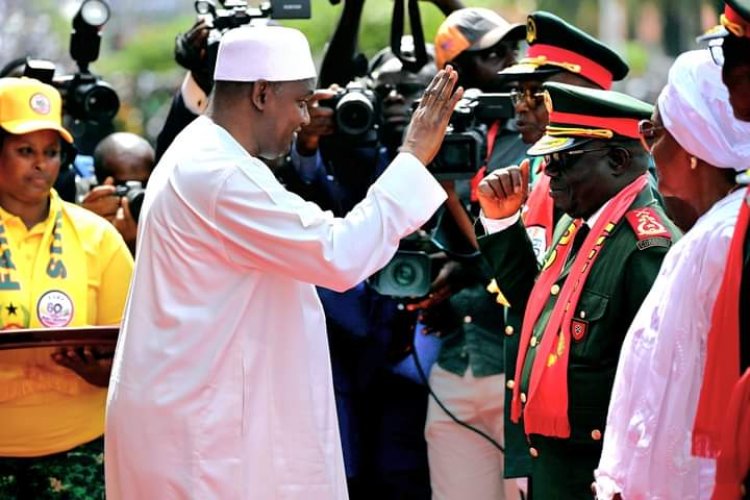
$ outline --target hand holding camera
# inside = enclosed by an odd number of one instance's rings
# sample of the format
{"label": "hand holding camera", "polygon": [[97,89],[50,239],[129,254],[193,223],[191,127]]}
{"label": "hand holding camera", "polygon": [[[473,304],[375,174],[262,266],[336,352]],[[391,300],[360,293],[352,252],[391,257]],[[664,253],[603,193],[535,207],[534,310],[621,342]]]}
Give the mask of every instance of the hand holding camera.
{"label": "hand holding camera", "polygon": [[208,56],[208,38],[210,30],[204,19],[198,19],[188,32],[184,33],[178,34],[175,40],[175,58],[176,62],[186,69],[190,71],[195,81],[206,94],[209,94],[213,85],[212,70]]}
{"label": "hand holding camera", "polygon": [[137,223],[145,191],[139,181],[129,181],[124,184],[116,186],[112,177],[107,177],[102,185],[94,187],[83,199],[81,205],[85,208],[101,216],[113,224],[128,245],[133,248],[137,233]]}
{"label": "hand holding camera", "polygon": [[120,197],[116,195],[116,188],[112,177],[107,177],[103,184],[95,187],[89,191],[83,199],[81,203],[83,207],[112,222],[116,215],[117,211],[120,206]]}
{"label": "hand holding camera", "polygon": [[450,117],[457,103],[463,94],[463,88],[460,87],[454,91],[458,76],[449,64],[444,70],[440,70],[429,84],[419,105],[413,114],[402,145],[399,151],[411,153],[425,165],[429,164],[440,149]]}
{"label": "hand holding camera", "polygon": [[518,212],[527,199],[529,191],[529,175],[530,163],[527,158],[518,166],[512,166],[497,170],[491,173],[480,182],[477,192],[480,205],[485,216],[491,219],[500,219],[510,217]]}
{"label": "hand holding camera", "polygon": [[333,134],[335,130],[334,115],[334,110],[329,107],[318,105],[321,100],[331,99],[336,93],[337,89],[332,87],[331,89],[322,89],[315,92],[308,102],[308,110],[310,117],[310,123],[302,128],[298,134],[296,141],[297,151],[304,156],[310,156],[316,153],[319,145],[320,137]]}

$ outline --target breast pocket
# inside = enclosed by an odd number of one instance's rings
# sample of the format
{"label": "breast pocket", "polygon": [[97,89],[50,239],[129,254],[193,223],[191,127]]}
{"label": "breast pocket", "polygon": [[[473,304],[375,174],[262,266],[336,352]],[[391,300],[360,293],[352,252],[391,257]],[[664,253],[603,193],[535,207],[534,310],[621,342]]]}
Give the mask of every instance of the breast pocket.
{"label": "breast pocket", "polygon": [[571,341],[573,346],[587,342],[593,329],[602,319],[605,315],[610,297],[591,291],[584,291],[581,295],[571,322]]}

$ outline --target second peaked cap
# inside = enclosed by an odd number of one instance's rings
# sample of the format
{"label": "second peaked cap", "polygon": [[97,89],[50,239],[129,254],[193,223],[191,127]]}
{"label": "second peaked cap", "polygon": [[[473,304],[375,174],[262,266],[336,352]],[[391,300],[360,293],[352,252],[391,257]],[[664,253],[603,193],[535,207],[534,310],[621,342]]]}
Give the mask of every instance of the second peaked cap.
{"label": "second peaked cap", "polygon": [[611,89],[613,81],[623,80],[629,71],[629,67],[620,55],[599,40],[555,15],[545,11],[536,11],[527,16],[526,31],[526,40],[529,46],[526,56],[517,64],[505,69],[498,74],[505,79],[539,78],[543,80],[556,73],[566,71],[583,77],[604,89]]}

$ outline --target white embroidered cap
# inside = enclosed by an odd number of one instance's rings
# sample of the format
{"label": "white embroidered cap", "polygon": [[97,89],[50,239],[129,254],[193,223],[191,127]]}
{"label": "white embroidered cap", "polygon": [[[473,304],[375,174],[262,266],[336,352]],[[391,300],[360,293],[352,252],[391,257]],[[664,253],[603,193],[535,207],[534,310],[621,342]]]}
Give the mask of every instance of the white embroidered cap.
{"label": "white embroidered cap", "polygon": [[214,81],[252,82],[262,80],[276,82],[302,80],[316,77],[316,72],[308,41],[304,35],[296,29],[278,26],[247,26],[229,30],[220,41],[214,75]]}
{"label": "white embroidered cap", "polygon": [[692,155],[716,167],[744,171],[750,164],[750,123],[736,119],[729,101],[728,91],[721,78],[721,68],[714,63],[708,50],[696,50],[683,53],[675,61],[669,72],[668,82],[662,91],[657,102],[662,122],[683,149]]}

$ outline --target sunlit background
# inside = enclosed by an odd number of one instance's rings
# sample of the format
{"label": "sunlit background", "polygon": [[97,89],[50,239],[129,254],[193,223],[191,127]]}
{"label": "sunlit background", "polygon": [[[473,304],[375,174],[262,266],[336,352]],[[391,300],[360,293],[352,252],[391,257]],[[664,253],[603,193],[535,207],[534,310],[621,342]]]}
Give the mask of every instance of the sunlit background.
{"label": "sunlit background", "polygon": [[[496,10],[509,20],[523,22],[526,13],[539,9],[548,10],[570,21],[614,47],[627,59],[632,69],[628,79],[618,89],[652,102],[664,82],[672,57],[695,46],[695,36],[716,23],[720,1],[683,0],[491,0],[465,0],[466,6],[484,6]],[[153,141],[161,128],[173,93],[185,72],[173,61],[174,39],[177,33],[188,30],[196,18],[192,0],[108,0],[113,15],[104,28],[102,51],[98,61],[91,65],[92,70],[114,86],[122,103],[116,122],[116,128],[141,134]],[[68,52],[71,22],[81,0],[0,0],[0,17],[3,21],[0,33],[0,67],[17,57],[30,56],[54,61],[59,75],[71,73],[77,69]],[[392,0],[366,0],[360,37],[360,50],[369,56],[388,45],[393,4]],[[312,19],[281,23],[299,28],[308,36],[317,58],[321,58],[327,41],[333,32],[342,7],[325,0],[312,0]],[[429,0],[420,1],[425,38],[431,40],[444,15]]]}

